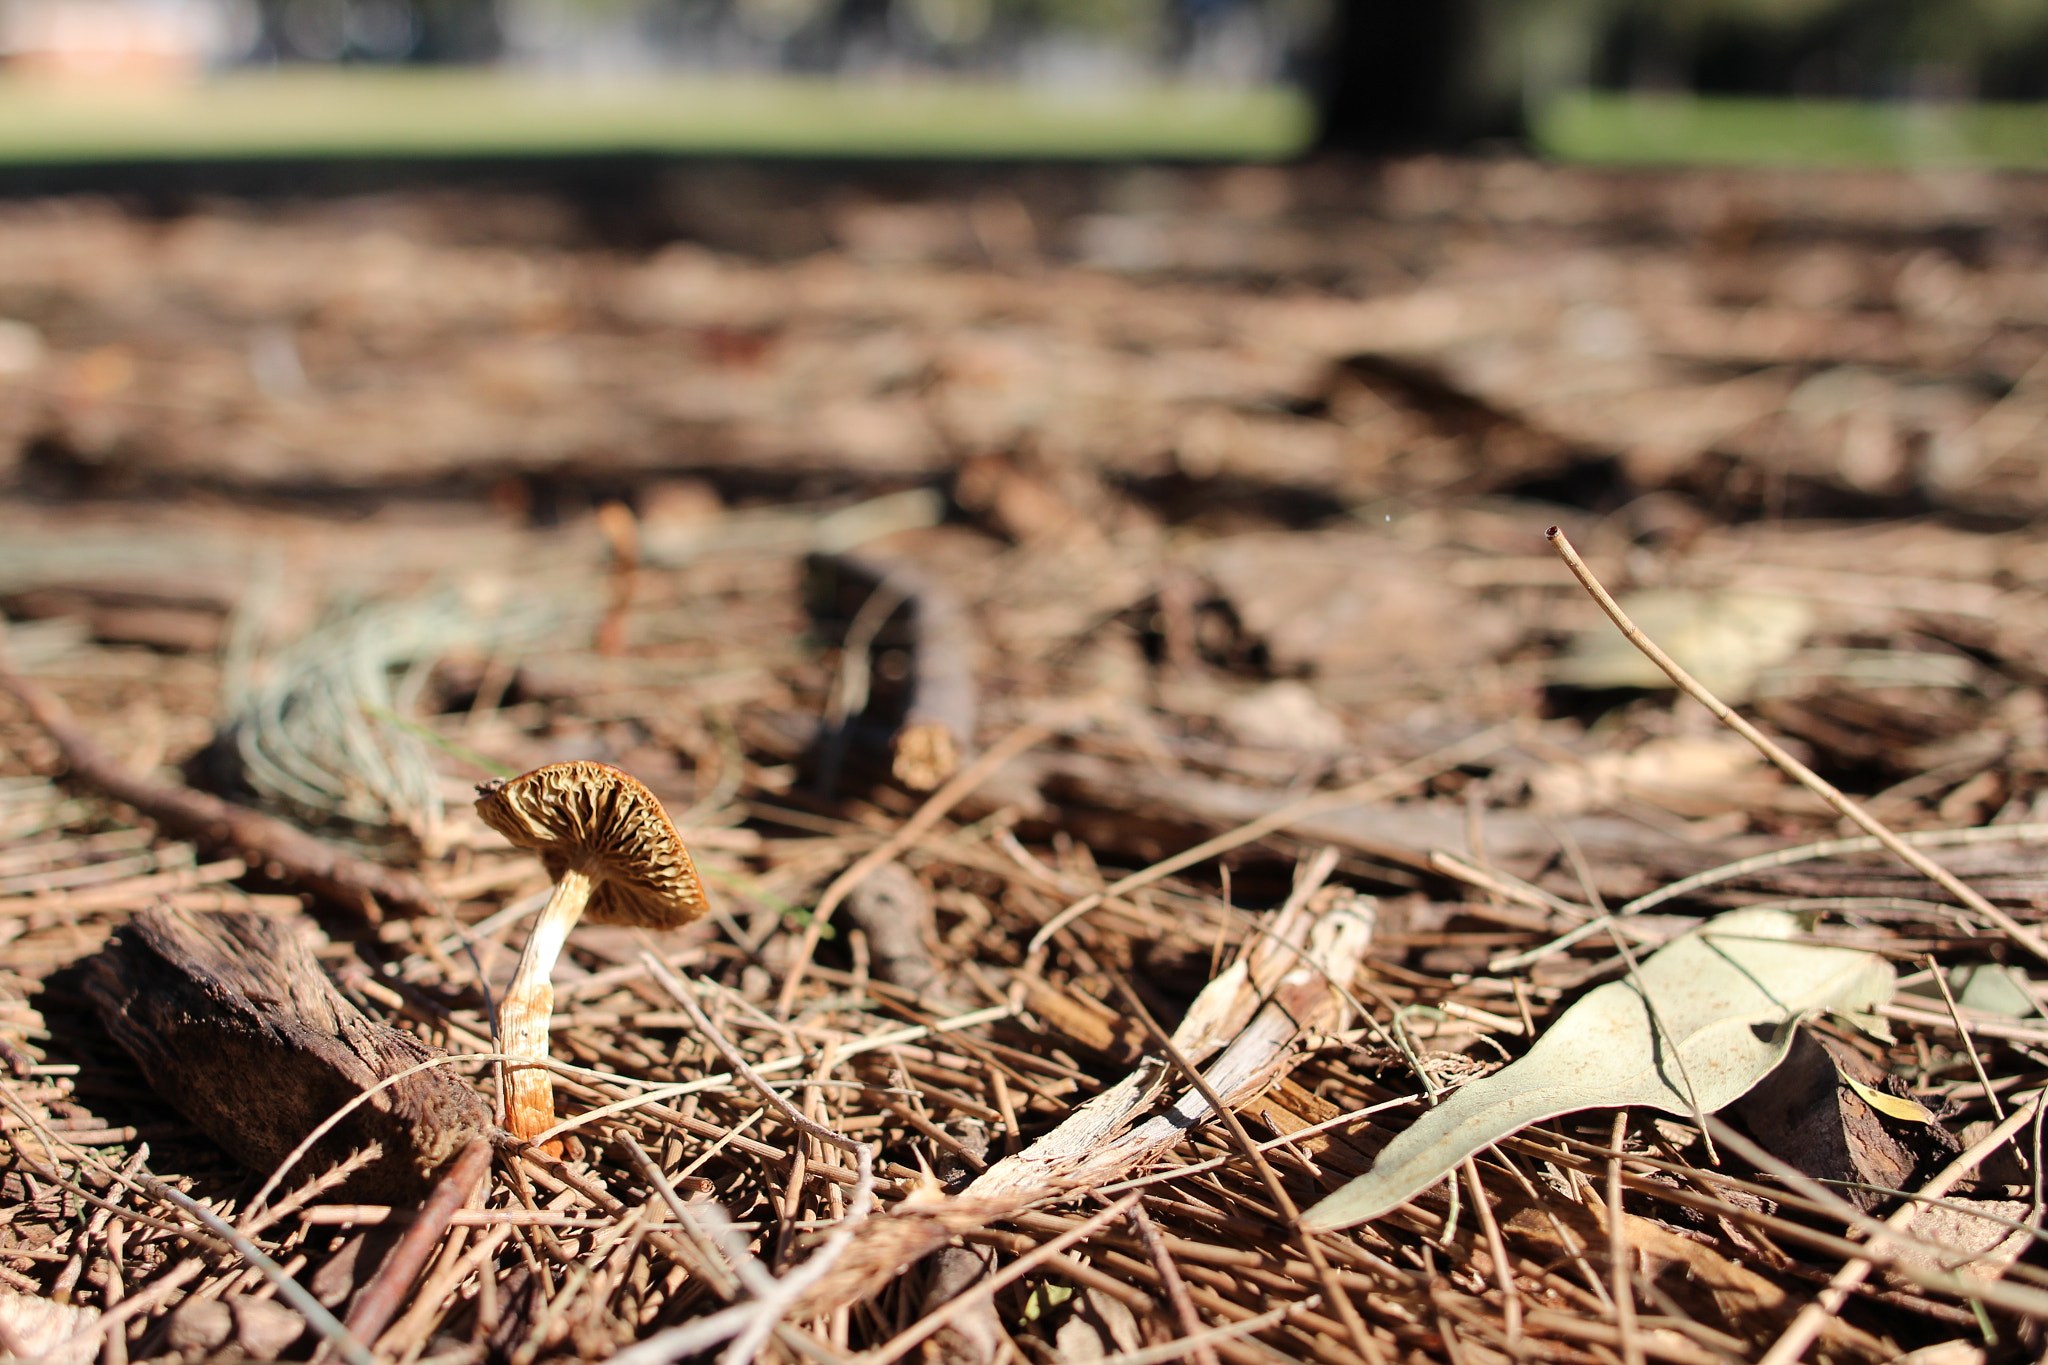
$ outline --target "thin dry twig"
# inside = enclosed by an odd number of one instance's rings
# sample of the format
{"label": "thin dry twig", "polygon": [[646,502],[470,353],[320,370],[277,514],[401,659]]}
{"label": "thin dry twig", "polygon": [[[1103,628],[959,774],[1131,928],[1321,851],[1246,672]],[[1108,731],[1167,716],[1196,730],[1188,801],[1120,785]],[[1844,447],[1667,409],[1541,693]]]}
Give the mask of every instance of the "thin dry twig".
{"label": "thin dry twig", "polygon": [[1142,1242],[1180,1322],[1188,1358],[1200,1365],[1218,1365],[1213,1347],[1198,1340],[1204,1335],[1204,1326],[1188,1292],[1186,1284],[1174,1262],[1171,1254],[1146,1211],[1142,1197],[1131,1209],[1131,1224]]}
{"label": "thin dry twig", "polygon": [[1953,874],[1902,839],[1860,805],[1779,746],[1709,691],[1657,646],[1629,618],[1579,556],[1559,526],[1545,532],[1559,556],[1626,638],[1684,691],[1751,744],[1770,761],[1878,841],[1903,862],[1944,889],[1966,907],[2000,929],[2042,961],[2048,964],[2048,942],[1976,892]]}
{"label": "thin dry twig", "polygon": [[489,1169],[492,1150],[488,1142],[474,1137],[462,1148],[423,1203],[413,1221],[353,1303],[345,1327],[361,1341],[375,1343],[393,1317],[449,1227],[455,1213],[467,1203]]}
{"label": "thin dry twig", "polygon": [[1963,1049],[1979,1082],[1983,1086],[1986,1100],[1993,1112],[1994,1118],[2002,1123],[2005,1114],[1984,1067],[1983,1062],[1950,989],[1945,975],[1936,959],[1930,954],[1924,960],[1937,986],[1956,1029],[1962,1041]]}
{"label": "thin dry twig", "polygon": [[1127,876],[1065,908],[1036,931],[1027,946],[1027,953],[1040,952],[1056,932],[1103,904],[1215,856],[1253,842],[1310,817],[1353,806],[1368,804],[1395,796],[1451,768],[1483,758],[1510,742],[1515,726],[1499,724],[1412,761],[1339,790],[1306,797]]}
{"label": "thin dry twig", "polygon": [[1608,1159],[1606,1196],[1610,1262],[1616,1326],[1626,1365],[1642,1365],[1645,1350],[1637,1322],[1633,1268],[1634,1250],[1627,1235],[1622,1198],[1622,1168],[1629,1113],[1624,1109],[1616,1112],[1611,1131],[1611,1152]]}
{"label": "thin dry twig", "polygon": [[1057,725],[1029,721],[1004,736],[946,782],[895,833],[853,863],[828,886],[817,903],[776,1001],[776,1014],[787,1018],[824,930],[840,902],[870,873],[911,847],[949,811],[1003,765],[1057,732]]}
{"label": "thin dry twig", "polygon": [[1478,1170],[1476,1157],[1467,1157],[1461,1167],[1469,1195],[1486,1239],[1489,1258],[1492,1262],[1496,1281],[1502,1295],[1503,1324],[1510,1353],[1518,1349],[1523,1329],[1522,1302],[1500,1228]]}

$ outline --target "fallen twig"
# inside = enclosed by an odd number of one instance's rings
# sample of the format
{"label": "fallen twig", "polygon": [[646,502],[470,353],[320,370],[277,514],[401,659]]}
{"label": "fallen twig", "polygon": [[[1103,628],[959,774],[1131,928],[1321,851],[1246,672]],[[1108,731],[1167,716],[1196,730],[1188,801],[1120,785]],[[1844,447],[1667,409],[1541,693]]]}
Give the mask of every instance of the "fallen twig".
{"label": "fallen twig", "polygon": [[1703,686],[1633,623],[1576,552],[1559,526],[1545,532],[1561,559],[1627,639],[1656,664],[1681,689],[1755,747],[1767,759],[1819,797],[1912,868],[1943,888],[1969,909],[2004,932],[2043,962],[2048,962],[2048,941],[1997,907],[1946,869],[1906,842],[1859,804],[1782,748]]}
{"label": "fallen twig", "polygon": [[829,884],[817,903],[777,999],[776,1014],[787,1017],[825,928],[839,904],[866,876],[916,843],[942,817],[1005,763],[1052,735],[1056,726],[1031,721],[1012,730],[934,793],[894,834],[856,861]]}
{"label": "fallen twig", "polygon": [[374,1344],[398,1309],[450,1225],[454,1214],[467,1203],[490,1166],[491,1144],[479,1137],[469,1140],[423,1203],[398,1244],[391,1249],[374,1277],[357,1296],[344,1325],[360,1340]]}
{"label": "fallen twig", "polygon": [[1038,929],[1028,945],[1028,953],[1040,951],[1054,933],[1100,905],[1202,861],[1267,836],[1314,815],[1389,798],[1452,767],[1481,758],[1509,742],[1513,726],[1495,726],[1412,761],[1339,790],[1319,793],[1289,804],[1137,872],[1071,904]]}
{"label": "fallen twig", "polygon": [[244,858],[252,867],[274,867],[281,876],[301,882],[321,897],[357,910],[373,923],[383,918],[380,906],[410,917],[440,913],[437,899],[425,883],[411,874],[353,857],[279,820],[196,790],[156,782],[129,771],[79,724],[61,700],[14,669],[0,649],[0,690],[12,695],[59,748],[72,780],[133,808],[168,831]]}

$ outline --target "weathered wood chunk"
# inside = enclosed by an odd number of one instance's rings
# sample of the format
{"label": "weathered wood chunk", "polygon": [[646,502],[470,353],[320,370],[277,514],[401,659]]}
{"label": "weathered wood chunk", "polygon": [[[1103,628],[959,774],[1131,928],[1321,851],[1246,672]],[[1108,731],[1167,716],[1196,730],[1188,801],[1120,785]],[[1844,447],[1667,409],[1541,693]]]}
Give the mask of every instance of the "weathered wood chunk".
{"label": "weathered wood chunk", "polygon": [[[1732,1107],[1762,1146],[1815,1179],[1850,1182],[1841,1192],[1844,1198],[1867,1210],[1883,1204],[1887,1196],[1864,1185],[1896,1190],[1910,1178],[1916,1166],[1913,1154],[1841,1077],[1862,1060],[1847,1048],[1828,1048],[1806,1028],[1801,1028],[1785,1058],[1770,1075]],[[1865,1083],[1882,1083],[1882,1075],[1863,1062]]]}
{"label": "weathered wood chunk", "polygon": [[[88,966],[85,985],[110,1033],[137,1061],[151,1085],[238,1161],[266,1175],[319,1124],[374,1083],[443,1053],[411,1036],[370,1019],[340,994],[293,923],[243,912],[199,913],[155,907],[135,917]],[[420,1198],[434,1174],[469,1138],[490,1132],[491,1116],[479,1097],[451,1070],[436,1068],[405,1077],[351,1112],[295,1169],[307,1178],[375,1141],[384,1153],[343,1185],[344,1197],[398,1203]]]}

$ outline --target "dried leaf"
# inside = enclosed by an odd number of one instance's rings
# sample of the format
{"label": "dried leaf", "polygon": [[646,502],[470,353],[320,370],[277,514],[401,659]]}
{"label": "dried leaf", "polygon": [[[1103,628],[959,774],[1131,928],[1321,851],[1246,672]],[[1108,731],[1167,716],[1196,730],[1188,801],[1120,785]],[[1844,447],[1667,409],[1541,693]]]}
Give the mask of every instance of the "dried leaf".
{"label": "dried leaf", "polygon": [[1776,771],[1765,766],[1756,750],[1737,735],[1730,733],[1704,736],[1674,736],[1651,739],[1632,751],[1603,751],[1572,762],[1549,764],[1529,776],[1531,791],[1539,808],[1558,814],[1576,814],[1609,808],[1625,798],[1640,798],[1686,815],[1708,815],[1769,802],[1783,781]]}
{"label": "dried leaf", "polygon": [[1869,1086],[1843,1073],[1841,1078],[1855,1094],[1873,1109],[1889,1117],[1903,1121],[1925,1124],[1935,1122],[1935,1116],[1923,1106],[1912,1100],[1892,1095]]}
{"label": "dried leaf", "polygon": [[1728,1109],[1766,1150],[1814,1180],[1841,1182],[1842,1196],[1866,1211],[1889,1202],[1881,1191],[1898,1188],[1909,1180],[1915,1167],[1915,1155],[1849,1083],[1882,1082],[1883,1072],[1851,1048],[1833,1045],[1814,1029],[1801,1027],[1780,1066]]}
{"label": "dried leaf", "polygon": [[1051,1281],[1042,1281],[1033,1288],[1027,1297],[1022,1312],[1022,1320],[1027,1323],[1036,1322],[1073,1298],[1076,1292],[1072,1287]]}
{"label": "dried leaf", "polygon": [[1890,997],[1894,973],[1888,963],[1870,952],[1789,942],[1802,926],[1797,916],[1781,911],[1750,908],[1718,917],[1647,958],[1636,978],[1597,988],[1559,1018],[1517,1063],[1460,1089],[1388,1144],[1371,1170],[1307,1212],[1304,1224],[1322,1231],[1350,1226],[1387,1212],[1440,1180],[1466,1157],[1532,1123],[1580,1109],[1645,1106],[1680,1116],[1717,1110],[1739,1098],[1777,1065],[1791,1044],[1794,1022],[1813,1013],[1865,1011]]}
{"label": "dried leaf", "polygon": [[2032,1016],[2036,1008],[2030,975],[2021,968],[1997,963],[1965,964],[1950,973],[1951,986],[1955,990],[1958,1003],[1965,1007],[2006,1018],[2023,1019]]}
{"label": "dried leaf", "polygon": [[[1906,1231],[1922,1245],[1905,1248],[1908,1257],[1923,1265],[1954,1270],[1986,1280],[1996,1280],[2033,1243],[2034,1235],[2026,1223],[2030,1206],[2023,1201],[1950,1198],[1946,1204],[1924,1206],[1917,1211]],[[1947,1256],[1928,1250],[1924,1243],[1948,1249]]]}

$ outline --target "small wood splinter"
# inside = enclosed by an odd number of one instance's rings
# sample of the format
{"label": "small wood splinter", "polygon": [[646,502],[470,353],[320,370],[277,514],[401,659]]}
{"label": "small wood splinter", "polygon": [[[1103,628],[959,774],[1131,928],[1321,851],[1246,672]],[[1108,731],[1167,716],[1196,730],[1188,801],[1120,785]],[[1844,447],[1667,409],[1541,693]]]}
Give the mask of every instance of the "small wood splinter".
{"label": "small wood splinter", "polygon": [[[549,1026],[553,1004],[551,973],[571,929],[586,913],[594,923],[668,929],[688,924],[707,912],[707,901],[689,853],[656,797],[640,782],[616,768],[596,762],[578,761],[549,765],[510,780],[480,783],[476,808],[482,819],[516,846],[536,851],[556,885],[534,926],[499,1012],[500,1048],[511,1056],[545,1059],[549,1052]],[[554,1125],[552,1080],[545,1067],[513,1065],[506,1075],[506,1125],[515,1136],[530,1141]]]}

